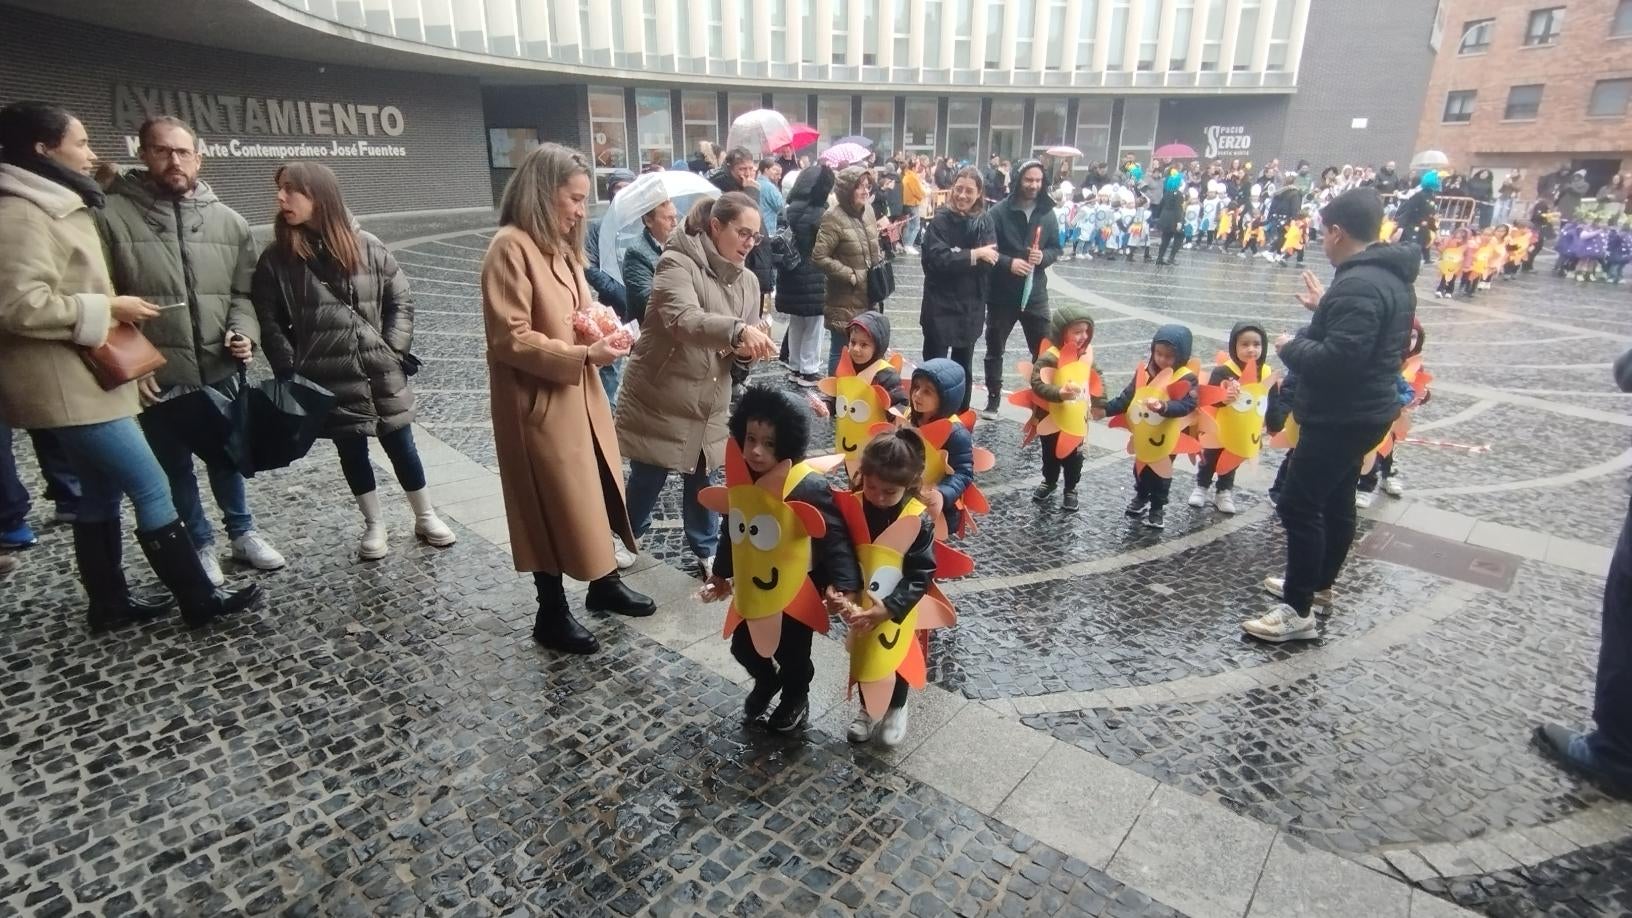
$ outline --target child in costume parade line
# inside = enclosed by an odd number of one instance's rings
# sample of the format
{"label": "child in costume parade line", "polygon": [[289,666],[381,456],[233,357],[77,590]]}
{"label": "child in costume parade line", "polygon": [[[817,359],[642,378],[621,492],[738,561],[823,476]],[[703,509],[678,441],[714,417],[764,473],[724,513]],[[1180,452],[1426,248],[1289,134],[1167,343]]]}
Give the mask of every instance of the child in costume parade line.
{"label": "child in costume parade line", "polygon": [[1035,365],[1023,361],[1018,369],[1030,380],[1030,388],[1011,394],[1010,401],[1033,412],[1024,429],[1024,443],[1040,435],[1042,443],[1043,484],[1033,493],[1033,501],[1042,505],[1050,502],[1064,471],[1064,492],[1060,509],[1068,513],[1079,510],[1077,490],[1084,461],[1082,447],[1087,435],[1088,416],[1092,407],[1104,407],[1104,383],[1093,361],[1092,341],[1094,322],[1084,307],[1068,301],[1052,310],[1049,332]]}
{"label": "child in costume parade line", "polygon": [[1362,510],[1372,506],[1380,480],[1384,493],[1397,498],[1403,494],[1403,482],[1398,472],[1396,458],[1400,442],[1408,434],[1415,409],[1427,403],[1431,397],[1430,385],[1433,377],[1424,367],[1421,355],[1425,340],[1425,332],[1419,321],[1414,317],[1400,376],[1397,381],[1400,407],[1399,417],[1376,451],[1364,462],[1356,493],[1356,506]]}
{"label": "child in costume parade line", "polygon": [[993,468],[994,459],[989,450],[973,446],[972,430],[976,417],[973,411],[957,412],[967,384],[962,367],[948,358],[934,358],[913,369],[909,394],[910,412],[905,419],[907,426],[914,427],[926,443],[926,462],[922,471],[923,483],[919,496],[929,507],[936,520],[936,537],[942,541],[972,531],[972,515],[988,513],[989,505],[975,482],[975,473]]}
{"label": "child in costume parade line", "polygon": [[[861,589],[860,573],[850,535],[825,477],[804,460],[810,421],[804,407],[784,393],[761,386],[749,386],[729,420],[724,486],[707,487],[699,495],[702,504],[723,515],[730,551],[721,551],[700,597],[708,602],[732,597],[723,632],[730,639],[732,655],[754,679],[744,705],[744,719],[780,733],[798,730],[809,720],[809,687],[815,674],[810,652],[814,633],[828,632],[827,602],[835,597],[854,598]],[[780,692],[781,701],[767,719],[766,711]]]}
{"label": "child in costume parade line", "polygon": [[1439,281],[1435,289],[1435,298],[1449,298],[1455,295],[1458,280],[1463,271],[1464,265],[1467,260],[1470,234],[1466,227],[1459,227],[1439,242],[1438,274]]}
{"label": "child in costume parade line", "polygon": [[854,599],[835,592],[829,594],[829,610],[843,618],[849,630],[850,682],[861,694],[861,710],[846,732],[849,741],[863,744],[876,736],[884,746],[897,746],[906,735],[908,688],[924,688],[927,676],[923,631],[955,623],[951,605],[933,582],[936,576],[959,576],[973,570],[967,555],[935,545],[933,515],[920,498],[927,445],[915,430],[904,428],[879,435],[863,451],[857,492],[836,495],[862,568],[863,589]]}
{"label": "child in costume parade line", "polygon": [[823,379],[818,384],[819,390],[833,400],[836,454],[842,457],[848,474],[854,475],[858,468],[861,451],[872,437],[894,426],[892,411],[903,409],[908,403],[900,375],[901,357],[888,352],[892,326],[882,313],[869,311],[858,315],[848,326],[848,344],[842,352],[835,376]]}
{"label": "child in costume parade line", "polygon": [[1188,499],[1188,506],[1199,508],[1206,505],[1209,488],[1216,484],[1215,507],[1220,513],[1233,514],[1238,512],[1234,499],[1235,472],[1240,465],[1257,457],[1261,447],[1272,374],[1263,358],[1267,335],[1260,324],[1240,321],[1231,329],[1226,352],[1221,353],[1199,398],[1204,412],[1201,425],[1203,450],[1194,488]]}
{"label": "child in costume parade line", "polygon": [[1190,364],[1192,332],[1181,324],[1162,325],[1153,336],[1149,359],[1136,367],[1135,375],[1121,394],[1093,412],[1094,417],[1114,416],[1112,425],[1130,430],[1129,450],[1135,457],[1135,495],[1124,512],[1129,519],[1144,520],[1145,525],[1159,530],[1165,526],[1164,510],[1170,495],[1173,457],[1177,452],[1195,453],[1200,447],[1183,431],[1196,408],[1198,398],[1195,370]]}

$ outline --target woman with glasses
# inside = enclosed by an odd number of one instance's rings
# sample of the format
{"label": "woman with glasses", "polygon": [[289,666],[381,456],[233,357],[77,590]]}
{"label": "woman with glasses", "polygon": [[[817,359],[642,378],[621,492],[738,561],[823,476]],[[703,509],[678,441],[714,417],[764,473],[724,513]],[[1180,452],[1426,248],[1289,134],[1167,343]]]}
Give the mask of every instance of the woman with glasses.
{"label": "woman with glasses", "polygon": [[670,471],[683,476],[682,518],[685,537],[694,559],[693,572],[707,577],[718,544],[717,519],[697,501],[698,492],[709,483],[710,472],[723,465],[733,365],[774,357],[777,348],[761,323],[759,282],[745,263],[762,238],[760,213],[755,201],[743,193],[731,192],[695,205],[685,220],[684,232],[671,238],[658,261],[642,331],[627,364],[617,412],[617,431],[621,452],[632,464],[626,490],[627,510],[637,538],[644,535]]}

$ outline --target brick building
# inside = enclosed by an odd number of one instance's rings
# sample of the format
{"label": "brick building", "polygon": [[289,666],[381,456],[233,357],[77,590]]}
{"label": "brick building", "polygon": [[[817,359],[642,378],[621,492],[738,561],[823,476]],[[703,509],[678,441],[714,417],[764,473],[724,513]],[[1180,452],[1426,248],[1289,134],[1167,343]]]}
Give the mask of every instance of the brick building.
{"label": "brick building", "polygon": [[1632,169],[1632,106],[1632,0],[1445,0],[1443,41],[1433,67],[1418,134],[1417,148],[1444,150],[1459,171],[1485,166],[1499,172],[1523,168],[1532,178],[1566,164],[1588,171],[1589,183],[1595,190],[1617,172]]}

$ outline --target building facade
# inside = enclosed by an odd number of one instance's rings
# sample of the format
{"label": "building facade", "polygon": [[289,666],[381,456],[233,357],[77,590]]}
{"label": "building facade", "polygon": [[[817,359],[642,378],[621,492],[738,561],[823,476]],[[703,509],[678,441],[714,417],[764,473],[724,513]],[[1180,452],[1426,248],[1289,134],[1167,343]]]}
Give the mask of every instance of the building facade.
{"label": "building facade", "polygon": [[1416,129],[1415,106],[1430,71],[1434,0],[1401,0],[1388,18],[1360,0],[704,0],[174,0],[161,6],[85,0],[65,10],[47,0],[0,0],[13,26],[0,35],[0,101],[26,97],[62,100],[82,114],[102,155],[131,160],[134,126],[150,113],[173,113],[196,125],[210,155],[206,177],[255,220],[270,216],[270,173],[286,157],[321,157],[336,168],[361,213],[489,205],[528,145],[551,140],[584,148],[602,172],[685,159],[701,140],[721,141],[738,113],[767,106],[823,132],[812,154],[842,135],[863,134],[881,151],[902,150],[982,163],[991,152],[1019,161],[1058,143],[1079,147],[1078,169],[1182,141],[1207,158],[1335,164],[1408,158]]}
{"label": "building facade", "polygon": [[1418,136],[1418,148],[1444,150],[1455,168],[1525,169],[1533,176],[1567,165],[1587,171],[1595,189],[1617,172],[1632,168],[1632,120],[1628,119],[1632,90],[1632,0],[1446,0],[1444,38],[1429,84]]}

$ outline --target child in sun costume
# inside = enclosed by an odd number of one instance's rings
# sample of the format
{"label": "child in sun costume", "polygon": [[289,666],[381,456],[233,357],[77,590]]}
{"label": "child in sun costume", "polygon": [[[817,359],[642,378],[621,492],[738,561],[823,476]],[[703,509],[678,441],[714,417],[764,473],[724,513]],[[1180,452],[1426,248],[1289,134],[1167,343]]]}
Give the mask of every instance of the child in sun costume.
{"label": "child in sun costume", "polygon": [[973,570],[969,556],[935,543],[929,509],[915,496],[922,484],[925,444],[915,430],[903,429],[879,436],[864,450],[859,493],[837,495],[862,568],[863,592],[854,602],[833,602],[833,607],[849,625],[850,681],[861,692],[862,708],[846,733],[851,742],[866,742],[876,734],[884,746],[895,746],[906,736],[908,687],[922,688],[926,683],[925,630],[954,624],[953,608],[934,583],[936,576],[960,576]]}
{"label": "child in sun costume", "polygon": [[1066,481],[1061,510],[1076,511],[1079,506],[1076,490],[1083,464],[1082,445],[1086,439],[1091,406],[1104,406],[1104,383],[1094,363],[1091,345],[1094,324],[1085,307],[1067,302],[1054,308],[1048,334],[1035,365],[1022,361],[1018,370],[1030,380],[1030,388],[1010,394],[1009,401],[1033,413],[1023,429],[1023,444],[1040,435],[1042,443],[1043,484],[1032,495],[1036,503],[1048,503],[1057,487],[1062,469]]}
{"label": "child in sun costume", "polygon": [[989,450],[973,446],[972,431],[976,416],[972,410],[957,414],[967,384],[962,367],[949,358],[933,358],[914,369],[909,397],[910,411],[906,421],[925,439],[926,462],[923,474],[923,497],[935,516],[936,537],[944,542],[953,535],[964,535],[973,531],[972,515],[986,513],[990,509],[985,497],[975,483],[975,474],[994,468],[995,459]]}
{"label": "child in sun costume", "polygon": [[1396,498],[1403,494],[1403,483],[1397,471],[1396,458],[1399,442],[1408,434],[1415,409],[1428,401],[1431,396],[1430,385],[1433,377],[1423,366],[1421,353],[1425,340],[1425,334],[1419,322],[1414,318],[1398,383],[1400,409],[1398,418],[1377,449],[1363,460],[1362,471],[1357,488],[1356,503],[1361,509],[1371,506],[1380,480],[1384,493]]}
{"label": "child in sun costume", "polygon": [[1449,298],[1455,294],[1457,281],[1462,271],[1466,259],[1469,242],[1469,231],[1464,227],[1460,227],[1439,242],[1438,272],[1439,280],[1435,290],[1435,298]]}
{"label": "child in sun costume", "polygon": [[820,391],[834,399],[835,445],[837,454],[842,456],[848,474],[854,476],[858,468],[861,451],[872,437],[895,426],[892,411],[906,408],[907,398],[900,375],[902,362],[899,354],[891,354],[888,350],[891,333],[890,322],[881,312],[863,312],[848,327],[848,344],[842,352],[836,375],[819,381]]}
{"label": "child in sun costume", "polygon": [[1232,515],[1238,511],[1233,498],[1236,469],[1242,464],[1255,459],[1260,451],[1273,375],[1263,357],[1267,336],[1261,324],[1240,321],[1230,331],[1227,352],[1220,353],[1207,385],[1199,393],[1199,402],[1203,406],[1200,421],[1202,453],[1194,488],[1188,499],[1189,507],[1204,507],[1216,474],[1217,491],[1214,500],[1216,510]]}
{"label": "child in sun costume", "polygon": [[745,391],[729,421],[730,434],[726,446],[726,485],[706,488],[699,495],[704,506],[724,515],[729,551],[720,551],[703,596],[710,600],[732,597],[723,632],[731,641],[732,655],[754,679],[743,709],[747,722],[760,721],[779,691],[782,700],[764,723],[770,729],[786,733],[802,727],[808,718],[808,690],[815,671],[810,657],[813,634],[829,630],[824,594],[854,596],[861,586],[852,541],[825,477],[803,460],[810,422],[804,409],[784,393],[753,385]]}
{"label": "child in sun costume", "polygon": [[1122,393],[1095,412],[1095,416],[1113,415],[1112,425],[1130,430],[1129,450],[1135,457],[1136,494],[1124,512],[1129,519],[1144,519],[1146,526],[1159,529],[1165,526],[1164,508],[1169,499],[1174,454],[1182,452],[1192,455],[1200,449],[1195,440],[1183,432],[1196,408],[1198,396],[1195,369],[1190,364],[1192,334],[1186,326],[1174,324],[1161,326],[1153,337],[1149,360],[1136,367],[1135,376]]}

